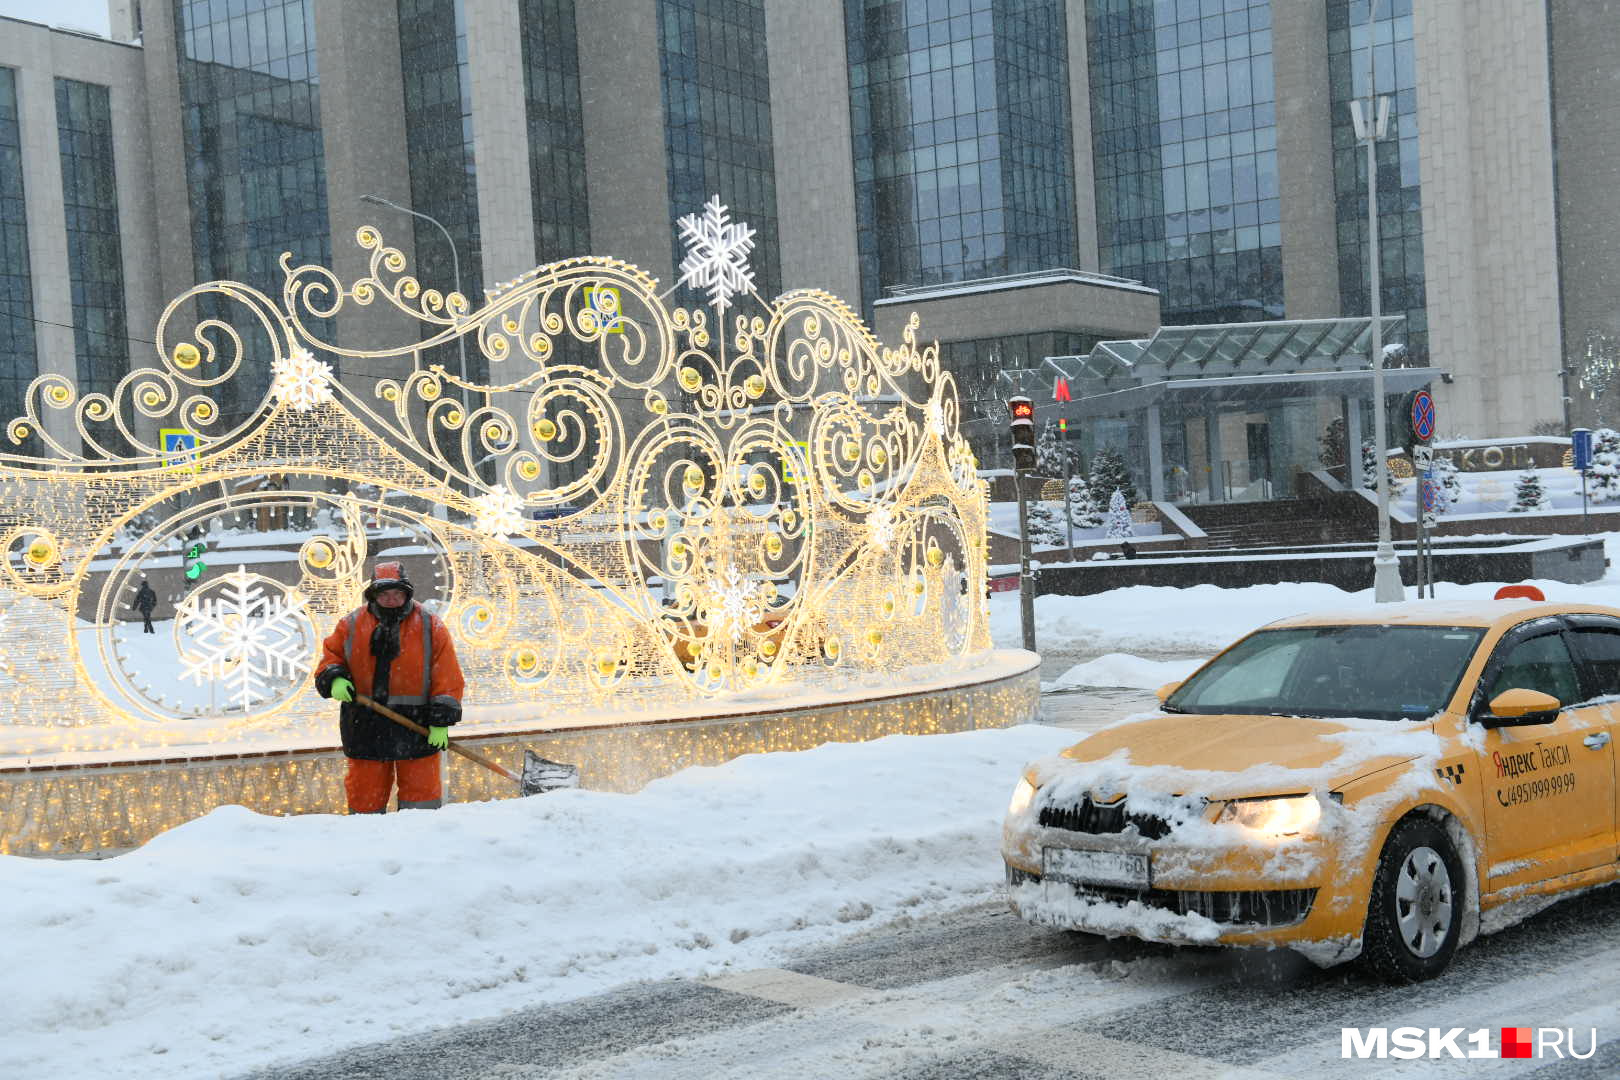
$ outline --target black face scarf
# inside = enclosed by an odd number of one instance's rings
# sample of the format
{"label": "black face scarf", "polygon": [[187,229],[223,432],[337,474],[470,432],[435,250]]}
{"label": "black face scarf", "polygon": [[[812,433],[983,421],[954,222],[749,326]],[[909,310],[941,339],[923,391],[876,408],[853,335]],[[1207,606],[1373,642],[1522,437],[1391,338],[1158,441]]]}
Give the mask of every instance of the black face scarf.
{"label": "black face scarf", "polygon": [[370,646],[375,665],[371,698],[381,703],[387,703],[391,662],[401,653],[400,632],[403,621],[414,605],[408,598],[407,602],[396,608],[386,608],[374,602],[368,603],[368,608],[378,622],[371,635]]}

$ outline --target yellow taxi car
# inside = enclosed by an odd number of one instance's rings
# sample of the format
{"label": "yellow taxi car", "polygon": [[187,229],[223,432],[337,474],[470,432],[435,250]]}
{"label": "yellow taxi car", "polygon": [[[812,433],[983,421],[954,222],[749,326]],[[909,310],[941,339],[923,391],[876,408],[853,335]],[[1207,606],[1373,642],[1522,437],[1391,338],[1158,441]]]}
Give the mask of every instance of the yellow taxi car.
{"label": "yellow taxi car", "polygon": [[1160,711],[1100,730],[1057,756],[1030,764],[1012,795],[1002,843],[1012,907],[1030,921],[1071,929],[1169,942],[1290,947],[1325,966],[1357,957],[1393,982],[1427,979],[1443,971],[1459,946],[1575,891],[1615,881],[1617,874],[1615,736],[1620,720],[1620,609],[1544,602],[1532,587],[1513,586],[1488,603],[1444,606],[1431,601],[1277,621],[1239,640],[1184,681],[1160,689]]}

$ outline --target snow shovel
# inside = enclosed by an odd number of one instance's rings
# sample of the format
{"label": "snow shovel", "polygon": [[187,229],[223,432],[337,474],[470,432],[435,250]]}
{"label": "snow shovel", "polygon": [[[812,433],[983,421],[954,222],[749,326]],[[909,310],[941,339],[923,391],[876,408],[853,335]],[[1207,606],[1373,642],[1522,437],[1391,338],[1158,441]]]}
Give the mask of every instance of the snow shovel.
{"label": "snow shovel", "polygon": [[[518,784],[520,796],[528,796],[562,788],[579,786],[579,772],[577,766],[549,761],[527,749],[521,777],[487,757],[452,741],[448,744],[448,749]],[[398,724],[426,737],[429,729],[364,695],[355,693],[354,702],[367,707]]]}

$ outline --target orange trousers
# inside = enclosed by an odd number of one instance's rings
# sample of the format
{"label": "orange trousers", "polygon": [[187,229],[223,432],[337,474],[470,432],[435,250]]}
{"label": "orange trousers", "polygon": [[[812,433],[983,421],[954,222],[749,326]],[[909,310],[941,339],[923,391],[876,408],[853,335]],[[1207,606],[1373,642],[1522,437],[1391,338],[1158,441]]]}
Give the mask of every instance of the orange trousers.
{"label": "orange trousers", "polygon": [[397,776],[399,809],[435,809],[442,806],[440,755],[436,753],[426,757],[393,761],[383,761],[348,758],[345,785],[350,813],[384,813]]}

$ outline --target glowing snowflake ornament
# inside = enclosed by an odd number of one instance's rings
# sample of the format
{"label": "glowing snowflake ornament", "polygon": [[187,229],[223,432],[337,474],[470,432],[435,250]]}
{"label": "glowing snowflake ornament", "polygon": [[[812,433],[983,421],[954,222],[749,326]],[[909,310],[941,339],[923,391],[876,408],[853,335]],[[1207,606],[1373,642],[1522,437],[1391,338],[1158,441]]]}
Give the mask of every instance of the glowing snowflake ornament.
{"label": "glowing snowflake ornament", "polygon": [[303,596],[240,566],[238,570],[190,594],[176,610],[176,635],[179,640],[180,676],[201,685],[212,680],[230,707],[245,713],[261,708],[275,697],[297,691],[313,665],[313,631],[304,610],[307,601]]}
{"label": "glowing snowflake ornament", "polygon": [[725,571],[711,587],[707,608],[709,621],[716,635],[727,633],[733,642],[739,641],[746,629],[759,621],[763,612],[763,591],[758,583],[750,581],[733,565],[728,565]]}
{"label": "glowing snowflake ornament", "polygon": [[943,437],[945,430],[944,411],[938,399],[929,401],[926,407],[926,421],[925,426],[928,434]]}
{"label": "glowing snowflake ornament", "polygon": [[524,527],[522,514],[523,498],[501,485],[475,500],[476,527],[483,533],[501,539],[522,532]]}
{"label": "glowing snowflake ornament", "polygon": [[733,294],[749,291],[753,286],[753,273],[748,263],[748,256],[754,245],[755,230],[745,224],[729,222],[729,211],[715,195],[706,205],[703,215],[690,214],[678,219],[681,241],[688,246],[687,254],[680,264],[680,280],[689,286],[709,289],[710,303],[723,314]]}
{"label": "glowing snowflake ornament", "polygon": [[272,379],[271,392],[277,400],[300,412],[306,412],[318,405],[333,400],[331,385],[333,374],[331,366],[327,363],[316,359],[307,349],[299,348],[286,357],[278,357],[272,363]]}

